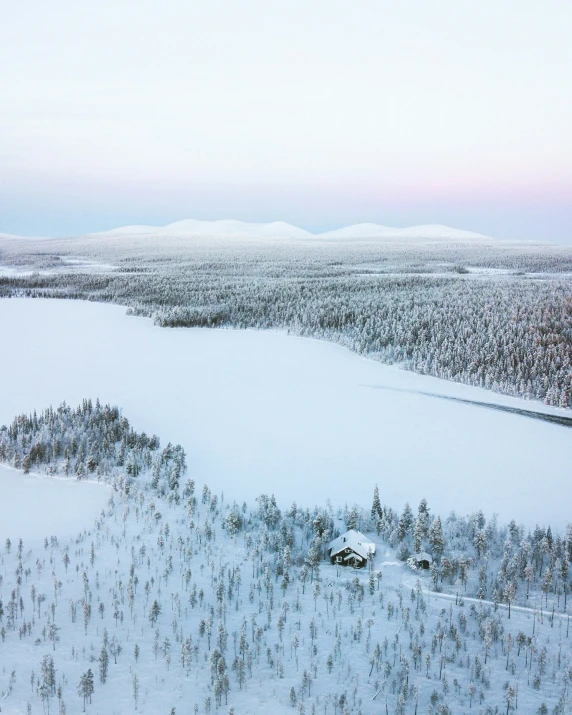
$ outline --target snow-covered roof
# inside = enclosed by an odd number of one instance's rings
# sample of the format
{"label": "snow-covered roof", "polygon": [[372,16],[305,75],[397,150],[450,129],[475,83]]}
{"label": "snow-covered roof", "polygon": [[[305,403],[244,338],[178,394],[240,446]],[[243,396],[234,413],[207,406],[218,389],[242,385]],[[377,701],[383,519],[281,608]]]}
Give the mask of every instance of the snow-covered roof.
{"label": "snow-covered roof", "polygon": [[431,555],[426,552],[423,551],[416,554],[414,558],[417,562],[422,561],[427,561],[431,564],[433,560]]}
{"label": "snow-covered roof", "polygon": [[347,548],[351,548],[356,553],[366,559],[377,550],[375,543],[370,540],[362,533],[358,531],[351,529],[341,535],[329,543],[328,548],[332,556]]}
{"label": "snow-covered roof", "polygon": [[348,561],[355,560],[359,563],[363,562],[365,558],[365,557],[361,556],[357,553],[352,550],[353,551],[349,554],[343,556],[343,561]]}

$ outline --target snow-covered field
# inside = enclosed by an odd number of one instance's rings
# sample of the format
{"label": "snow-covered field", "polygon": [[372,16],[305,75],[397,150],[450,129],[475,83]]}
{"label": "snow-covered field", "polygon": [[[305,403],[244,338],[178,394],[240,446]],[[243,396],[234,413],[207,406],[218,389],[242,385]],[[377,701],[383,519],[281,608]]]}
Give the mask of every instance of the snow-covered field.
{"label": "snow-covered field", "polygon": [[[187,482],[180,505],[146,488],[140,477],[127,494],[118,485],[100,518],[75,538],[51,540],[44,546],[0,546],[0,595],[4,602],[0,622],[0,705],[2,713],[36,715],[40,713],[114,715],[138,712],[148,715],[273,714],[375,715],[379,713],[445,715],[510,712],[537,713],[544,702],[552,712],[569,713],[570,640],[568,615],[562,612],[562,599],[551,596],[541,615],[536,598],[531,608],[495,609],[490,602],[432,593],[428,573],[412,573],[374,533],[378,548],[373,570],[344,569],[319,560],[310,571],[302,562],[312,543],[312,514],[301,509],[280,513],[267,503],[249,512]],[[232,535],[228,509],[243,522]]]}
{"label": "snow-covered field", "polygon": [[[9,423],[16,414],[89,397],[121,405],[134,428],[184,445],[191,479],[182,490],[164,491],[170,471],[159,472],[156,490],[149,485],[149,472],[127,483],[116,471],[112,489],[103,484],[0,468],[0,706],[2,714],[119,715],[130,712],[179,715],[295,713],[302,715],[432,714],[569,712],[570,653],[569,618],[559,582],[540,592],[535,581],[530,596],[520,581],[512,612],[489,602],[502,548],[490,540],[497,557],[478,557],[467,596],[473,594],[477,567],[489,589],[483,601],[462,597],[467,587],[441,576],[442,593],[435,593],[430,572],[411,572],[380,533],[369,532],[377,547],[371,571],[335,567],[319,556],[333,529],[345,530],[343,502],[362,504],[368,519],[372,485],[378,482],[383,501],[399,510],[406,499],[415,504],[425,495],[433,513],[480,509],[533,525],[537,520],[562,530],[567,520],[566,474],[570,428],[429,396],[422,392],[533,409],[533,404],[383,366],[325,342],[256,331],[162,329],[115,306],[73,301],[11,299],[0,301],[0,323],[8,348],[0,352],[1,385],[0,424]],[[324,511],[288,507],[293,499],[304,507],[331,502]],[[253,501],[258,494],[275,492],[282,514],[269,498]]]}
{"label": "snow-covered field", "polygon": [[87,396],[120,405],[135,428],[182,444],[189,455],[189,475],[232,499],[252,501],[260,492],[274,492],[280,504],[355,503],[368,506],[373,485],[378,482],[384,502],[400,510],[406,500],[415,505],[425,496],[434,513],[483,511],[533,527],[536,522],[562,530],[569,519],[569,483],[570,433],[568,429],[517,416],[411,393],[375,388],[384,387],[438,393],[532,409],[535,404],[383,366],[328,343],[270,332],[157,328],[147,319],[127,317],[122,307],[74,301],[12,299],[0,301],[0,320],[5,347],[0,353],[1,388],[0,424],[8,423],[16,414],[59,404],[63,400],[75,405]]}
{"label": "snow-covered field", "polygon": [[47,269],[37,268],[30,270],[15,266],[0,265],[0,277],[18,278],[27,277],[34,275],[53,276],[62,273],[70,274],[88,272],[92,274],[100,274],[111,273],[116,270],[116,266],[109,264],[86,259],[62,256],[58,260],[52,267]]}
{"label": "snow-covered field", "polygon": [[89,529],[104,507],[111,491],[107,485],[93,481],[79,481],[74,478],[52,477],[35,474],[24,474],[20,471],[0,465],[0,499],[2,514],[0,521],[0,542],[3,546],[7,538],[16,546],[21,538],[26,548],[42,546],[45,537],[56,536],[63,539],[74,537],[85,529]]}

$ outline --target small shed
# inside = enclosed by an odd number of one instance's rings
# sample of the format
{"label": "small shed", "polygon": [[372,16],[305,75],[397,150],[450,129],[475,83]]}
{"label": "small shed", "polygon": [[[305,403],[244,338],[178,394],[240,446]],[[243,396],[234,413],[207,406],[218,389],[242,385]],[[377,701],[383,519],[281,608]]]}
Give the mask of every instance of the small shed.
{"label": "small shed", "polygon": [[366,565],[368,560],[375,554],[376,547],[375,543],[370,540],[362,533],[355,530],[351,529],[329,543],[328,547],[328,551],[332,565],[335,564],[360,568]]}
{"label": "small shed", "polygon": [[431,555],[424,551],[418,553],[413,557],[415,561],[415,565],[419,568],[424,569],[428,569],[432,566],[433,559]]}

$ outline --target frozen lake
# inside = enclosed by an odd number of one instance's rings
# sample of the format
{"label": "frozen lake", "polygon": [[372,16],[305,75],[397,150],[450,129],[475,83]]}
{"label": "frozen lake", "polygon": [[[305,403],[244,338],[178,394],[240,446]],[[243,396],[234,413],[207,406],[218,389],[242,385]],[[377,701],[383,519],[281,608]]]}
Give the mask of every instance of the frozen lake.
{"label": "frozen lake", "polygon": [[329,500],[335,505],[355,502],[369,508],[375,482],[379,485],[382,502],[401,510],[406,499],[415,508],[422,497],[426,497],[432,510],[445,516],[452,510],[462,514],[480,509],[533,527],[536,522],[562,530],[570,517],[569,465],[572,432],[565,427],[418,394],[377,388],[382,387],[423,391],[532,409],[536,404],[413,374],[368,360],[329,343],[272,332],[157,328],[147,319],[127,317],[122,307],[75,301],[0,299],[0,324],[4,342],[0,355],[0,424],[9,423],[15,414],[65,402],[75,405],[86,396],[119,405],[136,429],[158,434],[163,442],[181,442],[187,451],[190,476],[237,501],[251,500],[261,492],[274,493],[283,508],[295,500],[306,507]]}

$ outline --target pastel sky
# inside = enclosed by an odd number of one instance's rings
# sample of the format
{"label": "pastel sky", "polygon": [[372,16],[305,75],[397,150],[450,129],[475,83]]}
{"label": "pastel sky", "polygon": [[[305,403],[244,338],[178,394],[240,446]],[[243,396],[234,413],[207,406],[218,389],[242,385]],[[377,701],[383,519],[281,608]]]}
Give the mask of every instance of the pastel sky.
{"label": "pastel sky", "polygon": [[572,244],[572,2],[565,0],[305,0],[211,0],[97,0],[23,0],[5,5],[0,22],[0,232],[33,235],[69,235],[135,223],[163,224],[186,218],[261,221],[284,220],[316,232],[363,221],[399,226],[437,222],[509,239],[540,239]]}

